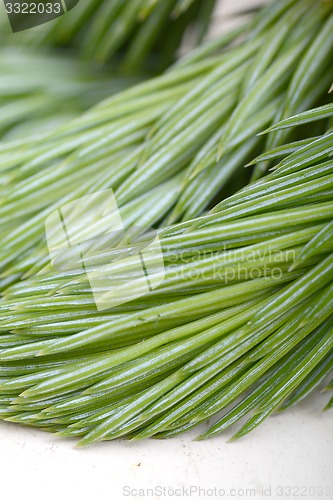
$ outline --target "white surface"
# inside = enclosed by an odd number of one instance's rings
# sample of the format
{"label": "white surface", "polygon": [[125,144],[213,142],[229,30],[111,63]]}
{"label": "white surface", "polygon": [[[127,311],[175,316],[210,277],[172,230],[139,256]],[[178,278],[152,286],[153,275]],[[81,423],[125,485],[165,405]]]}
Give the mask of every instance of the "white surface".
{"label": "white surface", "polygon": [[[276,500],[290,498],[329,500],[333,499],[333,426],[332,411],[320,413],[329,396],[317,393],[295,409],[273,416],[254,432],[237,442],[227,443],[230,433],[206,441],[196,442],[191,439],[199,433],[186,434],[182,437],[163,441],[152,440],[135,443],[123,441],[102,443],[80,450],[74,448],[75,441],[58,439],[40,431],[0,422],[0,495],[1,500],[24,498],[36,500],[77,499],[120,500],[128,498],[147,498],[151,499],[190,498],[195,500],[200,498],[266,498]],[[174,489],[174,495],[140,495],[140,489],[163,487]],[[188,488],[192,486],[208,490],[200,495],[184,496],[177,488]],[[226,491],[224,495],[208,496],[215,487]],[[312,491],[311,486],[326,488],[325,495],[320,496],[320,490]],[[125,486],[134,490],[133,495],[123,496]],[[292,488],[297,495],[289,495],[288,487]],[[279,486],[285,488],[282,496]],[[262,496],[262,488],[267,492]]]}

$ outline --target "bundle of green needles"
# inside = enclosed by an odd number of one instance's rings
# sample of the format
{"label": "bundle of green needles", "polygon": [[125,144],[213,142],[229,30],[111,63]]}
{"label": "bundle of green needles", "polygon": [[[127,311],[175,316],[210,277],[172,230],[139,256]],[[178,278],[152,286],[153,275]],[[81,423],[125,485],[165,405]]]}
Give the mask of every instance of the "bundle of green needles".
{"label": "bundle of green needles", "polygon": [[[320,387],[328,390],[327,410],[333,407],[333,320],[333,102],[333,1],[281,0],[257,9],[237,28],[202,43],[215,2],[184,0],[90,1],[35,36],[26,57],[49,58],[46,65],[60,67],[61,88],[51,85],[52,70],[41,81],[41,88],[31,79],[24,94],[24,76],[9,96],[10,76],[0,76],[0,121],[0,231],[0,419],[47,430],[62,436],[78,438],[80,445],[119,438],[172,437],[210,419],[210,425],[198,439],[208,438],[235,426],[235,439],[245,435],[275,411],[289,408]],[[136,232],[132,256],[145,238],[143,228],[154,228],[162,257],[156,251],[144,253],[145,273],[151,270],[159,285],[140,295],[143,278],[135,265],[125,257],[129,244],[122,234],[109,233],[104,205],[100,210],[89,201],[112,190],[124,228]],[[47,224],[55,214],[73,206],[82,199],[89,217],[82,220],[73,213],[71,230],[81,245],[70,266],[53,261]],[[99,309],[89,276],[93,272],[98,293],[112,295],[112,285],[103,272],[111,274],[114,285],[131,283],[132,299]],[[196,26],[198,46],[172,65],[185,30]],[[131,85],[123,74],[140,75],[149,68],[159,75]],[[120,69],[118,78],[108,76],[108,63]],[[107,64],[98,73],[93,59]],[[21,50],[17,44],[3,49],[9,53]],[[84,54],[87,62],[67,62]],[[82,255],[89,248],[89,267]],[[60,233],[50,235],[60,244]]]}

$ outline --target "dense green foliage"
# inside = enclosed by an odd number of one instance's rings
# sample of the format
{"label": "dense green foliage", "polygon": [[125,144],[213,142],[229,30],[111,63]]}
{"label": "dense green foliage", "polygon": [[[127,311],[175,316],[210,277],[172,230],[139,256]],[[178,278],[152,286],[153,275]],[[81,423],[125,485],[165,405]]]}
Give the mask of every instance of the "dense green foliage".
{"label": "dense green foliage", "polygon": [[[33,276],[7,290],[1,305],[1,416],[11,421],[47,428],[67,436],[80,436],[83,445],[95,440],[127,436],[145,437],[153,435],[168,436],[193,426],[222,410],[226,413],[204,436],[212,435],[223,430],[251,411],[256,410],[236,436],[244,435],[278,407],[294,404],[320,383],[333,367],[332,305],[333,237],[332,162],[329,158],[333,150],[333,132],[329,132],[307,143],[292,144],[293,153],[279,152],[280,160],[272,173],[227,199],[204,217],[162,230],[160,234],[166,262],[166,276],[162,285],[145,297],[103,313],[95,313],[93,299],[83,271],[72,274],[50,272]],[[317,110],[292,120],[291,124],[304,122],[318,116]],[[319,116],[333,116],[333,104],[320,110]],[[239,396],[243,396],[235,407],[230,406]],[[196,278],[191,277],[193,269],[197,271]],[[278,157],[273,150],[269,157]]]}

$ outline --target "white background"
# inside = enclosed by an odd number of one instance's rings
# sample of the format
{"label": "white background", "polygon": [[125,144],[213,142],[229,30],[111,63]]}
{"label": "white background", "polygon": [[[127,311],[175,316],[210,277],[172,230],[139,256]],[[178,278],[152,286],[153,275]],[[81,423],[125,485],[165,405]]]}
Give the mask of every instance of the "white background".
{"label": "white background", "polygon": [[[333,499],[333,453],[332,438],[333,430],[332,411],[320,413],[329,396],[317,393],[295,408],[271,417],[255,431],[238,442],[226,443],[231,434],[223,435],[204,441],[193,441],[199,430],[181,437],[163,441],[153,440],[138,442],[106,442],[82,449],[75,449],[75,441],[54,438],[46,433],[12,424],[0,422],[0,496],[2,500],[12,499],[44,500],[69,499],[118,500],[141,497],[133,495],[129,497],[123,496],[123,488],[127,486],[133,489],[161,487],[177,488],[194,486],[209,489],[225,489],[230,498],[266,498],[275,500],[286,498],[329,500]],[[321,497],[317,495],[289,496],[287,486],[295,488],[299,487],[322,486],[331,489],[331,495]],[[262,496],[262,487],[272,488],[272,495]],[[170,496],[152,496],[140,498],[178,498]],[[285,495],[279,496],[279,486],[285,487]],[[255,495],[245,495],[247,489],[255,489]],[[192,499],[210,498],[204,496],[192,495]],[[234,490],[239,490],[237,496],[230,497]]]}
{"label": "white background", "polygon": [[[316,393],[295,408],[266,420],[255,432],[237,442],[227,443],[230,434],[199,442],[192,441],[199,431],[166,441],[151,440],[137,443],[125,442],[113,442],[98,444],[82,450],[76,450],[74,441],[58,439],[46,433],[0,421],[0,500],[24,498],[30,500],[80,499],[117,500],[128,498],[242,498],[266,498],[275,500],[291,498],[325,500],[333,500],[333,426],[332,411],[320,413],[328,400],[328,395]],[[172,488],[170,493],[179,494],[178,488],[187,488],[183,496],[139,496],[141,488],[147,489],[156,487]],[[219,12],[218,20],[223,19],[229,9],[236,9],[241,5],[260,2],[235,0],[224,3]],[[202,487],[202,495],[185,496],[191,487]],[[330,496],[320,496],[320,489],[314,494],[313,486],[332,490]],[[208,497],[214,487],[226,496]],[[133,495],[124,497],[125,487],[131,488]],[[289,486],[298,494],[290,496]],[[213,33],[217,30],[219,23],[215,22]],[[262,495],[263,487],[266,495]]]}

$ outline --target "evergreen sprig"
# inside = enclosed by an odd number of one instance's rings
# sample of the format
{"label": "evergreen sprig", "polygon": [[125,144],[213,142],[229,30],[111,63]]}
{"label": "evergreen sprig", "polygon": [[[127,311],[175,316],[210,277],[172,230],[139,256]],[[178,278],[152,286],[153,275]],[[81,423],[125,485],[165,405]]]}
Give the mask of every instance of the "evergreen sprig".
{"label": "evergreen sprig", "polygon": [[[333,78],[331,59],[333,15],[331,3],[318,4],[312,0],[295,1],[285,0],[268,5],[258,14],[250,27],[244,28],[243,38],[239,40],[239,29],[201,48],[160,77],[145,82],[102,102],[82,116],[51,132],[37,133],[28,139],[0,145],[0,169],[3,186],[0,193],[0,221],[3,231],[0,259],[7,275],[18,276],[41,269],[48,261],[44,237],[44,220],[59,205],[100,189],[113,188],[124,220],[137,225],[164,225],[193,218],[249,182],[251,171],[242,168],[253,156],[278,147],[290,137],[294,141],[304,139],[304,131],[296,127],[270,132],[264,137],[255,135],[283,117],[306,110],[313,104],[325,100]],[[251,179],[262,177],[271,163],[264,160],[256,166]],[[266,62],[255,77],[252,71],[258,60]],[[279,29],[284,30],[288,29],[283,39],[276,40],[274,36]],[[318,135],[323,132],[326,120],[318,120]],[[12,231],[13,220],[18,228]],[[296,87],[298,98],[293,95]]]}

